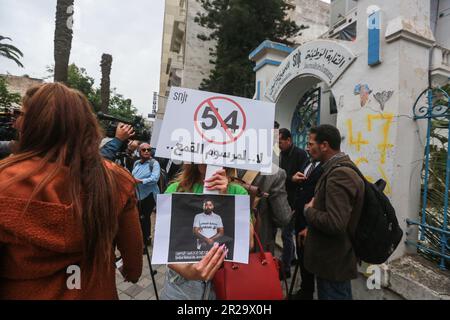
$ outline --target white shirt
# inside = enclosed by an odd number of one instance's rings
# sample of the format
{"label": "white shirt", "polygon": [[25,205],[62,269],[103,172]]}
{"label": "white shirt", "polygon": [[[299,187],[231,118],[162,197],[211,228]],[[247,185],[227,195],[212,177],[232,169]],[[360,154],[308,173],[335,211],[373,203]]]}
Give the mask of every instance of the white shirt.
{"label": "white shirt", "polygon": [[194,219],[194,222],[193,227],[200,228],[199,232],[205,237],[207,238],[211,238],[217,234],[217,229],[219,228],[223,228],[223,225],[222,220],[220,216],[214,213],[212,213],[208,215],[202,212],[202,213],[197,214]]}

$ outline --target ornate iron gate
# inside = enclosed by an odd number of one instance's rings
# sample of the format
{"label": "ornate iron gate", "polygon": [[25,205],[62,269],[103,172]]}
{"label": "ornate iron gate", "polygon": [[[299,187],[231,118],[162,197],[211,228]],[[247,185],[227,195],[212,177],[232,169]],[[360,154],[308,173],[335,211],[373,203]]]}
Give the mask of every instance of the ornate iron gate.
{"label": "ornate iron gate", "polygon": [[321,87],[310,90],[304,94],[298,103],[296,107],[292,118],[291,127],[291,131],[293,142],[296,146],[300,148],[305,149],[307,144],[308,134],[311,128],[320,124],[320,116],[321,94]]}
{"label": "ornate iron gate", "polygon": [[450,260],[450,233],[448,223],[450,168],[450,155],[449,151],[450,131],[450,98],[447,92],[439,88],[440,89],[427,89],[418,98],[413,108],[415,121],[423,120],[427,120],[427,131],[423,174],[422,193],[422,205],[420,221],[407,220],[408,225],[419,225],[419,237],[418,241],[407,241],[408,244],[415,245],[420,251],[429,256],[440,260],[440,268],[445,269]]}

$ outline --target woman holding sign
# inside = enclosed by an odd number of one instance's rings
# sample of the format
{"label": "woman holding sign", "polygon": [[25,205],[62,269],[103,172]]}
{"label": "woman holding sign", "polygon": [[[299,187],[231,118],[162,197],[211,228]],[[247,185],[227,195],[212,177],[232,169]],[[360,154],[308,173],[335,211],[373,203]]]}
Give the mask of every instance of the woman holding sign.
{"label": "woman holding sign", "polygon": [[[228,251],[225,245],[220,246],[216,243],[200,262],[192,264],[169,264],[161,297],[164,300],[215,300],[215,294],[211,285],[211,281],[217,271],[223,263]],[[221,194],[243,195],[247,195],[247,191],[238,184],[230,183],[230,180],[225,169],[218,170],[210,179],[205,180],[206,165],[189,164],[185,164],[176,181],[167,188],[166,193],[184,192],[202,194],[204,185],[210,191],[216,190]],[[253,247],[253,231],[252,224],[250,224],[250,246]]]}

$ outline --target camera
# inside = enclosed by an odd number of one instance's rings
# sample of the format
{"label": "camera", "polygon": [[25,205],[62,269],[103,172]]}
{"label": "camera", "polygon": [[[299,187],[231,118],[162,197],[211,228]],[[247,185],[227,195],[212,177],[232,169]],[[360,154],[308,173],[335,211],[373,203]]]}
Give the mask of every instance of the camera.
{"label": "camera", "polygon": [[107,137],[111,138],[115,137],[116,132],[117,128],[119,122],[133,126],[135,133],[133,139],[141,141],[150,141],[150,134],[148,130],[145,126],[142,117],[136,116],[132,122],[122,118],[102,113],[103,112],[98,112],[96,117],[100,120],[106,121],[105,129]]}
{"label": "camera", "polygon": [[2,110],[4,111],[0,111],[0,141],[8,141],[17,140],[17,135],[18,137],[17,131],[14,127],[14,123],[17,118],[19,114],[19,110],[18,109],[10,108],[6,108]]}

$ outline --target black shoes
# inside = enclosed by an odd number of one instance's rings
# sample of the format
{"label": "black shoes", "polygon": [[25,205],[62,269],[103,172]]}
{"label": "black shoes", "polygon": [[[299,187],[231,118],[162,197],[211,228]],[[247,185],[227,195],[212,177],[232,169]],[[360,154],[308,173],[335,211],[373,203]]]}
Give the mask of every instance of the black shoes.
{"label": "black shoes", "polygon": [[279,277],[280,281],[282,281],[286,279],[286,280],[290,278],[291,278],[291,272],[289,271],[286,272],[285,270],[284,273],[282,269],[280,269],[279,273]]}
{"label": "black shoes", "polygon": [[291,296],[291,300],[313,300],[313,292],[307,292],[300,289],[298,292]]}

